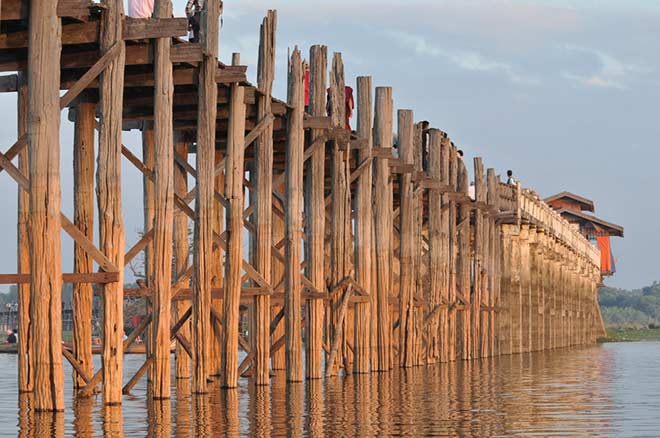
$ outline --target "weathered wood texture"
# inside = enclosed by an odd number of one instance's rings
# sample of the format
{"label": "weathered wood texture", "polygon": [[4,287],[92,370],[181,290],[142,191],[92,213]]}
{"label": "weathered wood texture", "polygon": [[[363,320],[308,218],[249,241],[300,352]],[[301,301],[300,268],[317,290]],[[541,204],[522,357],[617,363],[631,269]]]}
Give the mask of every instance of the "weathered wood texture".
{"label": "weathered wood texture", "polygon": [[64,409],[64,382],[62,366],[61,337],[61,268],[60,205],[60,156],[59,133],[60,118],[59,95],[59,70],[61,24],[56,12],[57,5],[52,2],[33,2],[30,9],[30,21],[28,65],[28,145],[30,153],[29,176],[30,271],[31,275],[30,318],[32,331],[30,351],[34,356],[34,409],[38,411],[60,411]]}
{"label": "weathered wood texture", "polygon": [[304,131],[303,127],[304,107],[304,74],[300,51],[296,48],[293,53],[289,64],[288,103],[292,108],[288,115],[288,140],[286,154],[286,190],[287,200],[286,204],[285,241],[285,321],[287,381],[294,382],[303,381],[304,375],[302,356],[301,297],[302,293],[301,272],[302,220]]}
{"label": "weathered wood texture", "polygon": [[[314,287],[319,290],[325,290],[325,267],[324,263],[325,221],[324,183],[325,179],[325,145],[315,149],[306,164],[304,194],[306,230],[305,251],[306,267],[305,272]],[[318,299],[310,299],[307,304],[307,337],[305,349],[306,375],[307,379],[320,379],[323,375],[322,362],[325,306],[323,301]],[[326,108],[327,47],[316,45],[310,48],[310,79],[309,112],[312,116],[325,116]],[[310,131],[310,142],[316,142],[324,133],[319,129]]]}
{"label": "weathered wood texture", "polygon": [[[390,296],[392,292],[392,262],[393,194],[388,158],[378,157],[374,163],[374,204],[376,244],[376,268],[377,272],[376,283],[377,305],[375,310],[377,321],[377,330],[376,342],[378,354],[376,363],[372,364],[372,371],[388,371],[392,366],[392,358],[390,304]],[[392,148],[393,108],[392,89],[388,87],[377,87],[375,103],[374,143],[378,148],[391,152]]]}
{"label": "weathered wood texture", "polygon": [[[94,168],[95,150],[94,145],[95,123],[95,104],[81,101],[75,110],[74,147],[73,153],[74,183],[74,222],[76,226],[90,241],[94,239]],[[92,317],[93,295],[92,284],[86,283],[74,283],[72,303],[74,327],[73,328],[73,354],[82,371],[88,375],[93,374],[92,349]],[[93,259],[83,248],[75,243],[74,248],[74,273],[93,273]],[[73,379],[75,388],[84,386],[86,382],[74,369]]]}
{"label": "weathered wood texture", "polygon": [[[174,264],[174,278],[180,278],[188,268],[190,247],[189,238],[189,218],[180,210],[174,212],[173,250]],[[190,358],[181,344],[177,343],[175,354],[175,375],[177,379],[190,378]],[[187,177],[187,171],[180,165],[175,163],[174,170],[174,180],[173,184],[174,194],[181,197],[185,196],[188,190]],[[179,320],[190,306],[189,301],[172,301],[172,310],[175,320]],[[179,137],[176,140],[174,153],[187,160],[188,152],[188,144]],[[179,332],[188,339],[190,339],[190,324],[186,322]]]}

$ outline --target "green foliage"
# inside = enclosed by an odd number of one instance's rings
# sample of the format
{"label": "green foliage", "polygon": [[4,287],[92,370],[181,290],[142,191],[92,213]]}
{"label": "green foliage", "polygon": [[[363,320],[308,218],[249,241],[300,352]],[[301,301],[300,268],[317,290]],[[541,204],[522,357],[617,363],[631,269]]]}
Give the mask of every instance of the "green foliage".
{"label": "green foliage", "polygon": [[656,326],[660,326],[660,284],[655,282],[650,286],[630,291],[626,290],[607,287],[601,288],[599,294],[599,301],[604,321],[607,327],[614,328],[646,328]]}

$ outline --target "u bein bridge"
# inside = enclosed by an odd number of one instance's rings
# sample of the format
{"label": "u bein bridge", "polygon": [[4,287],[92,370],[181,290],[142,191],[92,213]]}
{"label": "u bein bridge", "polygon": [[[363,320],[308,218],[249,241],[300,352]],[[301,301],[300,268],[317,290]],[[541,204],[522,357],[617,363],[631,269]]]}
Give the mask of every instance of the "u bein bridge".
{"label": "u bein bridge", "polygon": [[[217,60],[220,1],[204,2],[199,43],[184,41],[188,25],[186,18],[173,18],[170,1],[157,0],[153,19],[124,18],[123,0],[105,0],[96,5],[85,0],[34,1],[2,0],[0,46],[1,91],[18,93],[18,140],[0,156],[0,169],[18,184],[18,273],[0,276],[1,284],[19,284],[19,391],[33,393],[35,410],[64,410],[64,359],[72,365],[74,391],[82,397],[101,392],[104,404],[119,404],[145,374],[153,399],[170,398],[172,366],[176,379],[190,379],[192,393],[207,393],[213,381],[225,388],[236,387],[241,376],[266,386],[274,370],[283,370],[290,382],[505,355],[593,343],[604,332],[596,295],[601,279],[600,252],[569,222],[521,184],[507,185],[477,157],[471,165],[457,155],[457,147],[444,131],[416,121],[411,110],[394,110],[393,89],[373,86],[371,77],[356,78],[356,131],[346,128],[345,80],[342,56],[316,44],[309,51],[309,102],[306,106],[306,62],[297,47],[289,54],[287,102],[272,97],[275,66],[276,13],[270,10],[261,25],[257,85],[249,84],[237,53],[228,65]],[[122,206],[122,170],[133,165],[144,177],[144,232],[136,241],[126,242]],[[75,126],[73,218],[61,213],[59,114],[65,107]],[[124,340],[123,302],[126,297],[144,297],[149,312]],[[62,283],[73,283],[73,346],[62,347]],[[92,295],[102,299],[102,362],[95,370],[92,359]],[[143,364],[132,378],[123,381],[123,353],[141,336],[147,345]],[[147,279],[136,288],[124,287],[124,268],[144,251]],[[74,272],[62,273],[61,229],[75,241]],[[122,143],[122,131],[141,129],[141,158]],[[249,331],[239,331],[240,318],[249,320]],[[469,180],[474,180],[474,200],[469,193]]]}

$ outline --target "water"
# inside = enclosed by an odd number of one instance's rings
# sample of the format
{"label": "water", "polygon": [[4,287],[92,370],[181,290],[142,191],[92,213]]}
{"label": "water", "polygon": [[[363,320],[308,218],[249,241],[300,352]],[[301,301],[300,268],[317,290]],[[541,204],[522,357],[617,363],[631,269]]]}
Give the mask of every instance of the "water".
{"label": "water", "polygon": [[[146,383],[142,381],[120,407],[103,407],[97,399],[74,401],[71,394],[70,368],[64,368],[67,376],[66,412],[58,415],[46,414],[35,415],[24,409],[28,399],[19,399],[16,389],[16,355],[0,355],[0,434],[10,436],[38,436],[53,431],[55,436],[156,436],[467,436],[575,436],[658,437],[660,431],[660,342],[608,344],[585,348],[512,356],[472,363],[463,362],[357,377],[340,378],[289,386],[282,375],[275,376],[271,387],[255,387],[242,379],[239,389],[228,391],[214,388],[208,396],[190,396],[190,382],[173,380],[173,399],[165,402],[147,402]],[[141,365],[142,356],[129,356],[126,361],[126,378]]]}

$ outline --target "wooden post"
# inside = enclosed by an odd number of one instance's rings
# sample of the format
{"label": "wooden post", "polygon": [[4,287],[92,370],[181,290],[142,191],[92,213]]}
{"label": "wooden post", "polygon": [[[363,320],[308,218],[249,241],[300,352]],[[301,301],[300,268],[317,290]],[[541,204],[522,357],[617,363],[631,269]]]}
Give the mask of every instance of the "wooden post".
{"label": "wooden post", "polygon": [[[95,105],[87,101],[83,97],[75,109],[74,146],[73,156],[74,178],[74,222],[76,226],[91,242],[94,238],[93,228],[94,222],[94,165],[95,153],[94,146],[95,124]],[[92,347],[92,305],[93,295],[92,284],[86,283],[75,283],[73,287],[72,307],[73,311],[73,353],[82,370],[89,376],[93,375]],[[74,273],[93,273],[93,260],[89,254],[77,244],[74,244]],[[85,386],[86,382],[74,369],[73,374],[74,388]]]}
{"label": "wooden post", "polygon": [[[448,224],[448,212],[443,207],[443,196],[442,191],[436,188],[430,188],[428,196],[428,259],[429,283],[427,299],[429,303],[428,312],[433,312],[435,306],[441,306],[444,297],[448,295],[448,265],[449,261],[447,247],[448,240],[447,231],[442,227]],[[428,147],[428,174],[432,181],[444,182],[443,176],[448,178],[448,174],[443,174],[443,163],[448,161],[449,145],[443,141],[444,135],[440,130],[431,129]],[[446,333],[440,325],[443,320],[445,309],[439,309],[427,323],[427,363],[434,363],[441,359],[442,340],[446,338]]]}
{"label": "wooden post", "polygon": [[[464,301],[464,308],[459,312],[458,319],[458,326],[457,333],[462,333],[460,339],[461,341],[460,346],[461,356],[463,360],[468,360],[472,358],[471,337],[471,305],[470,300],[471,296],[470,247],[470,206],[467,200],[463,200],[458,207],[457,222],[458,239],[457,243],[458,247],[457,274],[458,279],[457,284],[457,289]],[[458,192],[466,196],[468,193],[468,174],[464,163],[461,159],[458,165]]]}
{"label": "wooden post", "polygon": [[209,363],[209,347],[212,334],[210,322],[213,252],[213,232],[215,179],[214,170],[216,121],[217,103],[217,86],[215,78],[218,52],[218,31],[219,1],[206,1],[203,6],[200,25],[200,31],[203,56],[199,70],[197,144],[196,168],[197,172],[197,194],[195,204],[196,221],[194,227],[193,264],[193,334],[192,338],[193,354],[192,360],[193,372],[193,393],[207,393],[207,378],[213,366]]}
{"label": "wooden post", "polygon": [[369,296],[369,303],[357,306],[355,314],[355,331],[354,348],[355,352],[354,373],[368,373],[370,369],[373,327],[371,323],[373,310],[376,306],[375,295],[371,274],[372,268],[372,231],[373,226],[372,191],[372,178],[373,174],[371,161],[364,160],[372,160],[371,153],[373,142],[372,120],[373,116],[372,101],[372,77],[357,77],[357,134],[367,142],[358,153],[359,163],[367,163],[367,167],[358,179],[356,191],[355,206],[356,215],[355,222],[355,261],[357,282]]}
{"label": "wooden post", "polygon": [[[31,343],[30,318],[30,283],[19,283],[18,288],[18,384],[20,393],[31,392],[33,388],[34,357],[30,350]],[[29,274],[30,270],[29,213],[29,194],[27,190],[19,186],[18,191],[17,210],[17,246],[18,274]],[[28,101],[27,74],[19,71],[18,78],[18,103],[17,107],[18,137],[28,134]],[[24,176],[29,174],[29,149],[25,146],[18,156],[18,168]]]}
{"label": "wooden post", "polygon": [[[223,297],[212,294],[211,303],[212,312],[216,312],[220,319],[216,320],[212,317],[211,328],[211,333],[209,336],[209,353],[207,356],[208,374],[212,376],[219,376],[221,371],[222,343],[221,320],[224,309],[223,301]],[[220,246],[214,245],[213,249],[211,271],[211,285],[212,289],[220,289],[224,290],[224,251]],[[213,233],[218,235],[222,235],[225,229],[225,212],[224,208],[216,202],[213,209]],[[225,182],[225,170],[215,171],[215,191],[224,196]],[[215,162],[216,168],[225,156],[225,151],[215,150]]]}
{"label": "wooden post", "polygon": [[[377,274],[376,283],[377,307],[374,311],[377,315],[377,344],[378,354],[376,363],[372,364],[372,371],[388,371],[392,366],[391,331],[389,301],[392,290],[392,246],[393,214],[392,210],[393,198],[392,184],[390,178],[389,159],[379,154],[374,163],[374,181],[375,185],[374,202],[375,225],[376,245],[376,264]],[[393,106],[392,91],[390,87],[376,87],[374,135],[374,144],[382,151],[391,153],[393,141],[392,129]]]}
{"label": "wooden post", "polygon": [[99,215],[100,245],[101,249],[107,257],[119,270],[117,283],[102,284],[103,310],[103,400],[105,404],[121,404],[122,388],[123,358],[122,338],[123,334],[123,276],[125,235],[121,202],[122,118],[125,52],[125,47],[122,37],[123,2],[112,0],[105,0],[101,38],[101,50],[104,54],[117,44],[120,48],[118,54],[101,75],[100,102],[100,121],[97,178],[98,210],[104,213]]}
{"label": "wooden post", "polygon": [[500,296],[500,311],[498,329],[498,347],[500,354],[507,355],[512,353],[512,320],[514,299],[513,298],[513,239],[513,230],[514,226],[509,224],[503,224],[500,240],[501,255]]}
{"label": "wooden post", "polygon": [[[413,244],[414,250],[414,288],[416,296],[421,297],[426,297],[428,288],[427,274],[428,272],[428,264],[425,260],[426,251],[424,241],[424,206],[425,192],[418,183],[414,186],[413,199],[414,240]],[[423,176],[423,155],[428,135],[428,131],[423,121],[415,125],[414,140],[414,149],[413,153],[414,167],[413,180],[415,181]],[[425,346],[425,314],[424,309],[429,310],[428,307],[420,306],[419,312],[421,312],[416,319],[417,330],[416,345],[417,356],[415,360],[415,366],[425,365],[427,361],[427,352]]]}
{"label": "wooden post", "polygon": [[[305,176],[305,194],[306,236],[305,257],[307,262],[306,273],[314,287],[320,290],[325,290],[324,257],[325,223],[324,183],[325,179],[325,145],[315,149],[306,165]],[[309,299],[307,303],[306,363],[306,378],[311,379],[318,379],[323,377],[322,362],[324,314],[325,312],[323,300],[315,299]],[[310,90],[309,113],[313,116],[325,116],[326,109],[327,47],[316,45],[310,48]],[[310,142],[318,141],[323,134],[323,130],[310,130]]]}
{"label": "wooden post", "polygon": [[[178,209],[174,214],[174,277],[178,278],[188,269],[189,261],[189,245],[188,230],[189,220],[185,213]],[[175,375],[177,379],[186,379],[190,377],[190,357],[183,347],[178,341],[175,353]],[[185,168],[179,164],[175,164],[174,169],[174,193],[178,196],[182,198],[186,195],[188,190],[187,177],[187,172]],[[188,301],[177,300],[172,302],[173,314],[176,322],[184,315],[189,305]],[[188,145],[179,132],[176,139],[175,153],[182,158],[187,159],[188,153]],[[190,324],[186,323],[179,331],[186,339],[190,339]]]}
{"label": "wooden post", "polygon": [[[154,181],[147,175],[143,175],[143,229],[145,233],[153,229],[155,212],[154,207]],[[153,172],[155,157],[155,151],[153,125],[153,121],[144,121],[141,132],[142,138],[142,160],[145,167],[149,172]],[[146,286],[150,288],[154,285],[152,283],[153,273],[153,239],[146,247],[144,253],[144,274]],[[143,338],[144,340],[146,356],[151,356],[152,349],[152,336],[151,323],[145,330]],[[152,308],[151,295],[144,297],[145,305],[145,314],[151,314]],[[151,381],[151,368],[150,366],[147,375],[147,379]]]}
{"label": "wooden post", "polygon": [[487,171],[487,202],[491,212],[488,216],[488,237],[489,243],[488,266],[488,299],[487,303],[488,309],[487,313],[488,327],[487,340],[489,357],[496,356],[497,352],[496,336],[497,332],[497,300],[499,284],[499,275],[500,269],[498,261],[500,260],[499,251],[500,251],[499,226],[496,221],[497,219],[496,210],[498,203],[499,191],[499,184],[496,177],[494,169],[490,168]]}
{"label": "wooden post", "polygon": [[292,108],[288,114],[286,162],[286,209],[285,290],[286,360],[287,381],[298,382],[303,380],[301,321],[301,295],[302,291],[301,276],[302,212],[302,203],[304,136],[303,122],[304,112],[304,75],[300,51],[296,48],[293,52],[289,66],[288,103]]}
{"label": "wooden post", "polygon": [[[332,148],[331,211],[331,227],[330,278],[331,292],[350,272],[350,248],[351,244],[350,227],[351,218],[350,203],[350,163],[349,156],[350,144],[340,144],[336,139],[331,142]],[[345,87],[343,62],[340,53],[335,53],[333,57],[332,69],[330,75],[330,90],[331,110],[329,115],[332,120],[332,125],[337,128],[344,128],[345,120]],[[330,325],[329,329],[333,336],[328,338],[330,345],[337,343],[338,348],[339,364],[343,363],[346,355],[346,320],[340,318],[342,311],[342,300],[339,294],[331,295],[330,308]],[[325,369],[332,369],[334,364],[328,362]],[[337,342],[334,338],[334,333],[340,338]]]}
{"label": "wooden post", "polygon": [[[227,254],[225,266],[225,287],[221,382],[223,387],[232,388],[237,387],[238,371],[238,332],[240,297],[241,292],[243,216],[244,197],[243,192],[244,167],[245,117],[244,88],[236,84],[232,84],[231,89],[228,140],[227,141],[226,180],[225,194],[229,202],[226,230],[227,234]],[[234,64],[238,64],[238,56],[234,55]]]}
{"label": "wooden post", "polygon": [[[400,278],[399,311],[400,324],[399,331],[400,336],[399,347],[399,363],[401,367],[413,367],[416,362],[416,337],[420,335],[416,330],[416,318],[418,317],[414,300],[415,284],[415,268],[414,261],[415,241],[412,175],[409,171],[401,175],[399,186],[400,202]],[[398,110],[398,128],[399,158],[403,164],[414,165],[413,138],[413,112],[409,110]]]}
{"label": "wooden post", "polygon": [[[481,335],[482,337],[481,322],[482,304],[484,288],[483,276],[484,268],[485,239],[484,234],[484,215],[478,207],[474,212],[474,237],[473,241],[474,267],[473,292],[471,298],[471,339],[470,343],[472,352],[471,355],[474,359],[481,357]],[[486,200],[486,196],[484,180],[483,163],[481,157],[474,157],[474,181],[475,199],[477,203],[484,204]]]}
{"label": "wooden post", "polygon": [[31,351],[34,355],[34,383],[35,387],[34,408],[38,411],[60,411],[64,409],[62,357],[61,346],[61,279],[60,170],[59,130],[60,118],[59,96],[60,74],[59,66],[61,46],[60,40],[61,24],[57,14],[57,5],[53,2],[32,2],[30,9],[29,45],[28,60],[28,127],[30,207],[29,211],[30,237],[31,311],[30,320],[33,329]]}
{"label": "wooden post", "polygon": [[[448,341],[448,350],[447,361],[455,361],[457,352],[457,329],[458,311],[457,307],[458,267],[458,238],[457,221],[458,207],[456,202],[453,197],[446,196],[448,216],[448,239],[449,281],[448,316],[447,314],[449,328],[447,333]],[[454,191],[458,191],[458,163],[462,161],[458,156],[456,148],[452,146],[449,138],[444,138],[443,143],[449,150],[449,185]]]}
{"label": "wooden post", "polygon": [[[170,37],[155,39],[154,58],[155,93],[154,98],[154,131],[155,157],[154,170],[155,204],[153,251],[153,330],[152,334],[153,338],[151,394],[154,399],[166,399],[170,397],[170,337],[171,303],[170,295],[172,270],[172,252],[174,192],[173,93],[174,86],[172,64],[170,60]],[[171,2],[167,0],[155,1],[154,18],[169,18],[172,14]]]}
{"label": "wooden post", "polygon": [[[255,141],[255,161],[256,193],[257,198],[255,216],[256,222],[255,245],[253,265],[267,283],[271,284],[272,252],[272,210],[273,150],[272,123]],[[270,337],[270,295],[259,295],[254,297],[253,306],[253,319],[250,337],[254,354],[253,370],[256,385],[265,385],[269,383]],[[261,92],[258,101],[257,112],[259,120],[271,113],[271,102],[272,84],[274,77],[275,35],[277,24],[277,16],[276,11],[270,9],[261,26],[261,34],[259,52],[258,75],[258,87]]]}

